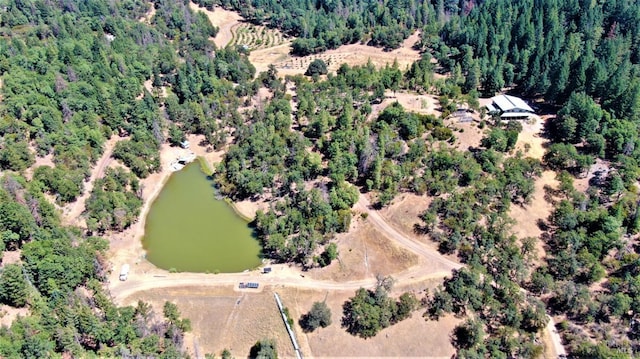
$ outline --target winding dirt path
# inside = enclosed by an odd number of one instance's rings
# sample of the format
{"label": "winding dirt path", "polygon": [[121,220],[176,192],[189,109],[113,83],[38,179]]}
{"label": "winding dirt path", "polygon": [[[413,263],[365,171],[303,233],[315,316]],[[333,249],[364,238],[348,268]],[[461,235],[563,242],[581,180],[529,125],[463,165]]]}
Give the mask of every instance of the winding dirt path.
{"label": "winding dirt path", "polygon": [[230,43],[233,37],[232,27],[242,21],[242,17],[238,13],[216,6],[213,11],[207,10],[206,8],[200,7],[196,4],[192,2],[189,2],[190,9],[194,11],[203,12],[208,18],[211,23],[216,27],[218,27],[219,31],[213,40],[218,48],[223,48]]}
{"label": "winding dirt path", "polygon": [[[318,280],[303,277],[298,270],[292,269],[286,264],[272,265],[273,271],[268,275],[263,275],[258,270],[242,273],[211,274],[193,273],[160,274],[156,272],[133,275],[125,282],[116,281],[109,284],[112,297],[119,302],[136,293],[156,288],[179,287],[189,286],[208,287],[236,285],[240,282],[258,282],[262,285],[277,285],[311,289],[336,290],[354,290],[361,287],[372,288],[377,284],[374,277],[361,280],[346,281]],[[462,268],[461,264],[448,259],[423,244],[409,238],[394,228],[376,211],[370,208],[370,203],[363,195],[353,208],[364,213],[368,213],[367,222],[400,245],[412,251],[425,258],[430,265],[418,265],[394,275],[399,284],[405,285],[424,281],[430,279],[442,278],[451,274],[451,270]]]}
{"label": "winding dirt path", "polygon": [[432,249],[416,241],[411,239],[394,228],[375,210],[370,209],[371,205],[366,196],[361,195],[354,208],[368,214],[367,220],[375,226],[381,232],[401,245],[426,259],[431,263],[439,263],[449,270],[462,268],[463,265],[448,259]]}
{"label": "winding dirt path", "polygon": [[96,180],[103,177],[105,170],[112,160],[111,156],[116,143],[124,139],[125,139],[114,134],[110,139],[106,141],[104,151],[101,157],[91,171],[91,175],[88,181],[85,182],[82,195],[73,202],[62,207],[63,214],[62,219],[63,225],[71,225],[85,227],[86,229],[85,219],[81,216],[86,207],[85,204],[93,189]]}
{"label": "winding dirt path", "polygon": [[149,9],[145,15],[141,18],[139,20],[140,22],[145,23],[149,25],[151,25],[151,21],[156,12],[155,6],[151,3],[149,3]]}

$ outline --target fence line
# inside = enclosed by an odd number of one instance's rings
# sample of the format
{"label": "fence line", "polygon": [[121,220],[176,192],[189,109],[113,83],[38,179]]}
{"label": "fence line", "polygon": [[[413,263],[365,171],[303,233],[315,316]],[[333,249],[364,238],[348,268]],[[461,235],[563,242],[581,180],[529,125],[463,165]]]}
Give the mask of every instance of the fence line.
{"label": "fence line", "polygon": [[282,304],[278,294],[274,292],[274,296],[279,310],[282,316],[283,320],[292,342],[293,346],[297,359],[302,359],[302,354],[299,346],[296,339],[295,334],[289,324]]}

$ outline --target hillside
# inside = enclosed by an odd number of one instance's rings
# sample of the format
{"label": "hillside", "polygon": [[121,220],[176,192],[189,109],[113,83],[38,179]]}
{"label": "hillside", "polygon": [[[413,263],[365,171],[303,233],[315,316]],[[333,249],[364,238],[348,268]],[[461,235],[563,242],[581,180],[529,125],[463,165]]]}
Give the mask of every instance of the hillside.
{"label": "hillside", "polygon": [[[434,328],[447,328],[438,356],[454,350],[459,357],[537,357],[550,354],[548,316],[552,316],[569,356],[599,358],[638,356],[640,296],[638,292],[640,139],[640,6],[633,1],[507,0],[360,1],[199,1],[195,4],[167,0],[51,3],[39,0],[9,1],[0,11],[0,250],[0,301],[5,318],[0,333],[0,357],[93,356],[202,356],[194,346],[204,333],[195,308],[185,304],[184,295],[199,300],[193,285],[206,279],[216,296],[236,296],[235,285],[245,274],[211,276],[179,273],[164,280],[151,277],[168,275],[144,261],[139,237],[146,211],[168,175],[167,161],[185,138],[195,142],[193,150],[215,164],[215,193],[251,208],[252,222],[266,258],[277,267],[268,291],[286,284],[289,298],[302,298],[292,311],[299,318],[323,289],[337,322],[329,330],[304,335],[305,349],[321,355],[339,355],[322,341],[339,340],[352,354],[372,336],[371,355],[419,355],[421,347],[398,343],[419,342]],[[232,355],[244,356],[253,342],[236,338],[246,329],[256,341],[269,334],[270,325],[253,329],[237,316],[244,293],[237,301],[214,299],[230,312],[227,327],[238,331],[201,346],[218,353],[232,344],[243,348]],[[529,122],[502,120],[479,105],[500,91],[526,98],[540,114]],[[135,273],[129,283],[111,283],[120,264],[141,259],[145,275]],[[247,313],[264,313],[275,326],[278,318],[249,296]],[[411,338],[386,347],[379,332]],[[288,342],[281,332],[277,339],[280,353]],[[462,108],[471,122],[457,120]],[[175,296],[166,290],[184,285]]]}

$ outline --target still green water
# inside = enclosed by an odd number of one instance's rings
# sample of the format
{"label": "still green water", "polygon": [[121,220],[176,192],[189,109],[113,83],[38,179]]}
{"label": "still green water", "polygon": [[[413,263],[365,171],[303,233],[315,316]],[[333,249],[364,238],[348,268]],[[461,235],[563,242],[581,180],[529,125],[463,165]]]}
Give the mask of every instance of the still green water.
{"label": "still green water", "polygon": [[256,267],[260,264],[260,246],[247,222],[236,214],[228,204],[215,198],[213,183],[201,170],[197,161],[188,165],[180,171],[173,173],[152,205],[146,219],[145,234],[143,245],[147,252],[146,257],[149,261],[160,268],[169,269],[173,268],[182,272],[238,272]]}

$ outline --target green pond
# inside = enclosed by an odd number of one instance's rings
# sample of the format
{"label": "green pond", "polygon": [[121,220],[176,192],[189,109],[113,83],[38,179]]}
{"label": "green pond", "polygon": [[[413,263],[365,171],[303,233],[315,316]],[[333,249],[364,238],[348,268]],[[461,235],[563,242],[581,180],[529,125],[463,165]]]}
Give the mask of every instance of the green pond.
{"label": "green pond", "polygon": [[152,205],[146,219],[143,245],[146,250],[146,258],[155,265],[164,269],[173,269],[183,272],[238,272],[256,267],[260,264],[260,246],[247,222],[236,214],[228,204],[221,200],[216,199],[212,181],[202,171],[197,161],[188,165],[180,171],[173,173]]}

